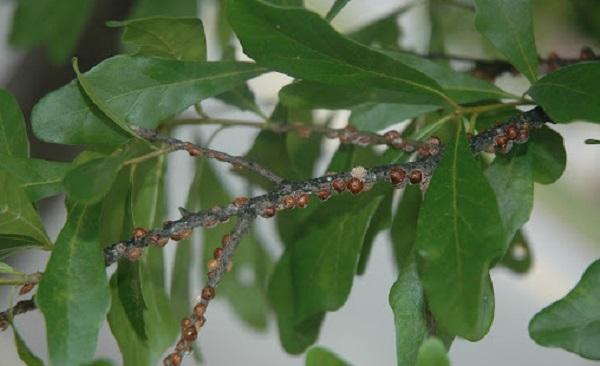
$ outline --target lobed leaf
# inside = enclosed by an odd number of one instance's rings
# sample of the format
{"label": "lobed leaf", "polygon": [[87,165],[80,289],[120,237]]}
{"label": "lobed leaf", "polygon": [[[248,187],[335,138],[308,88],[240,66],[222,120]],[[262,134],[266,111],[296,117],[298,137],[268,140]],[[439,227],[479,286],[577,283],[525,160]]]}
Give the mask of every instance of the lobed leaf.
{"label": "lobed leaf", "polygon": [[522,73],[532,82],[537,81],[538,69],[538,57],[535,43],[532,8],[530,0],[475,0],[476,11],[475,24],[478,31],[487,39]]}
{"label": "lobed leaf", "polygon": [[472,340],[480,339],[489,330],[481,326],[486,323],[485,304],[489,297],[485,293],[484,289],[489,278],[488,271],[492,263],[503,255],[505,247],[502,223],[494,192],[488,183],[471,153],[461,124],[459,122],[432,179],[419,213],[416,240],[416,246],[421,259],[420,273],[429,305],[441,330]]}
{"label": "lobed leaf", "polygon": [[89,206],[76,203],[68,205],[68,213],[67,222],[60,233],[45,270],[35,299],[46,321],[48,348],[51,363],[59,365],[78,365],[91,361],[95,351],[99,329],[110,304],[110,294],[105,272],[104,257],[98,239],[99,229],[98,222],[101,207],[99,205]]}
{"label": "lobed leaf", "polygon": [[[262,73],[264,69],[250,63],[232,62],[197,62],[126,56],[116,56],[102,62],[84,74],[87,81],[93,86],[97,98],[103,100],[107,107],[127,123],[152,128],[156,128],[161,121],[174,116],[200,100],[216,95]],[[45,96],[34,108],[32,115],[32,127],[36,136],[45,141],[69,144],[118,144],[126,141],[127,135],[121,131],[84,96],[75,80],[65,86]]]}
{"label": "lobed leaf", "polygon": [[600,259],[589,266],[576,286],[564,297],[538,312],[529,323],[529,333],[532,339],[542,346],[551,347],[559,347],[589,359],[600,360],[600,349],[598,345],[600,341]]}

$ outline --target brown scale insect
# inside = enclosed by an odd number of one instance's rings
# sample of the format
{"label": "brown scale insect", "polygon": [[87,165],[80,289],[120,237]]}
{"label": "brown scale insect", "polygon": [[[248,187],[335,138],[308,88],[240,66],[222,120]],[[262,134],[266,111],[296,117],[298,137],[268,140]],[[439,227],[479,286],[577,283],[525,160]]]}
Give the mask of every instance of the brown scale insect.
{"label": "brown scale insect", "polygon": [[158,234],[153,234],[149,237],[149,241],[153,244],[159,247],[163,247],[168,243],[169,239],[168,237],[163,237]]}
{"label": "brown scale insect", "polygon": [[207,300],[207,301],[213,299],[215,296],[215,290],[213,287],[207,286],[203,288],[201,295],[202,299]]}
{"label": "brown scale insect", "polygon": [[504,150],[509,140],[508,140],[507,136],[503,135],[500,135],[495,138],[495,144],[499,149]]}
{"label": "brown scale insect", "polygon": [[187,149],[187,153],[188,152],[190,156],[195,157],[201,156],[203,154],[201,150],[199,148],[192,146]]}
{"label": "brown scale insect", "polygon": [[285,209],[291,209],[295,207],[295,201],[293,197],[288,195],[287,195],[283,197],[282,197],[281,201]]}
{"label": "brown scale insect", "polygon": [[339,178],[337,178],[333,180],[331,184],[332,188],[338,192],[343,192],[346,188],[346,183],[343,179]]}
{"label": "brown scale insect", "polygon": [[219,247],[217,248],[215,248],[213,252],[213,257],[214,259],[218,259],[222,256],[223,252],[223,249]]}
{"label": "brown scale insect", "polygon": [[296,198],[295,202],[297,207],[301,208],[305,208],[308,206],[310,199],[309,195],[305,193],[303,193],[296,197]]}
{"label": "brown scale insect", "polygon": [[276,208],[273,206],[266,206],[268,207],[264,207],[260,213],[261,216],[265,218],[270,218],[274,216],[276,212]]}
{"label": "brown scale insect", "polygon": [[182,318],[181,327],[184,330],[192,325],[192,321],[189,317],[187,317],[183,319]]}
{"label": "brown scale insect", "polygon": [[146,229],[140,227],[133,229],[132,235],[135,240],[137,240],[141,238],[146,235],[147,232]]}
{"label": "brown scale insect", "polygon": [[164,363],[165,366],[180,366],[182,361],[182,356],[178,353],[176,351],[165,358]]}
{"label": "brown scale insect", "polygon": [[406,177],[406,173],[403,169],[399,168],[395,168],[390,170],[389,174],[390,180],[393,185],[398,185],[402,183]]}
{"label": "brown scale insect", "polygon": [[399,132],[394,130],[390,130],[390,131],[385,132],[383,136],[387,143],[389,144],[393,142],[395,140],[401,137],[400,133]]}
{"label": "brown scale insect", "polygon": [[30,282],[29,283],[25,283],[20,289],[19,291],[19,295],[23,295],[29,293],[36,285],[36,283]]}
{"label": "brown scale insect", "polygon": [[196,339],[198,334],[195,326],[192,325],[188,327],[183,331],[183,333],[182,337],[185,341],[190,342],[194,342]]}
{"label": "brown scale insect", "polygon": [[219,267],[219,263],[218,260],[214,259],[212,259],[208,261],[207,267],[209,272],[213,272],[214,271]]}
{"label": "brown scale insect", "polygon": [[364,186],[364,182],[360,179],[352,177],[348,182],[347,185],[348,190],[353,194],[357,194],[359,193],[363,190]]}
{"label": "brown scale insect", "polygon": [[191,237],[192,233],[193,233],[192,229],[183,229],[178,232],[174,233],[171,235],[171,239],[175,241],[180,241],[188,238]]}
{"label": "brown scale insect", "polygon": [[249,203],[249,199],[246,197],[238,197],[234,199],[233,204],[238,208],[246,205]]}
{"label": "brown scale insect", "polygon": [[206,304],[202,303],[197,303],[194,307],[193,311],[196,318],[200,318],[204,316],[207,307]]}
{"label": "brown scale insect", "polygon": [[506,136],[509,140],[513,140],[517,139],[518,135],[519,135],[519,131],[517,127],[513,125],[508,125],[505,130]]}
{"label": "brown scale insect", "polygon": [[331,195],[331,190],[327,188],[322,188],[324,189],[319,190],[317,194],[320,200],[324,201],[328,199]]}
{"label": "brown scale insect", "polygon": [[221,243],[224,249],[229,243],[230,239],[230,234],[224,234],[224,236],[222,238]]}
{"label": "brown scale insect", "polygon": [[415,184],[417,184],[421,182],[423,178],[423,174],[421,170],[412,170],[409,175],[409,179],[410,183]]}

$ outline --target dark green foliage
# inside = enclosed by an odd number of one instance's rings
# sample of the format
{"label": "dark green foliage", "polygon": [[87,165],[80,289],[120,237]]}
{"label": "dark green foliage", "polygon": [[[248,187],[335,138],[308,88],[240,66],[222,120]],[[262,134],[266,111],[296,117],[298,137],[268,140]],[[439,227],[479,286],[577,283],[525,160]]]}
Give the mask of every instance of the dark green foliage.
{"label": "dark green foliage", "polygon": [[[248,229],[234,255],[231,273],[223,273],[206,318],[221,299],[249,327],[262,332],[275,317],[283,350],[294,355],[306,352],[306,366],[346,366],[351,364],[325,348],[315,346],[327,313],[339,310],[348,300],[355,277],[381,264],[369,259],[376,238],[390,238],[398,274],[387,295],[394,320],[397,365],[408,366],[449,366],[448,349],[457,336],[474,342],[486,336],[494,320],[495,298],[490,272],[495,265],[520,274],[530,270],[533,255],[524,229],[533,208],[534,183],[551,184],[558,180],[566,169],[566,152],[562,136],[541,122],[600,121],[600,62],[588,51],[586,60],[545,60],[537,55],[532,7],[529,0],[429,1],[431,36],[427,54],[404,49],[398,18],[415,4],[404,5],[344,35],[329,24],[350,0],[334,0],[322,16],[304,8],[302,0],[226,0],[207,3],[191,0],[134,0],[128,18],[108,24],[122,29],[123,55],[111,56],[82,74],[73,59],[73,81],[41,98],[31,113],[32,132],[39,140],[76,146],[82,152],[70,163],[31,158],[25,119],[12,95],[0,91],[0,284],[22,284],[39,274],[30,275],[4,257],[28,248],[51,251],[34,299],[45,319],[50,365],[112,365],[108,360],[94,360],[99,329],[106,318],[126,366],[151,366],[172,351],[180,333],[181,319],[192,314],[198,287],[214,279],[214,253],[240,217],[268,216],[260,203],[274,204],[275,230],[284,247],[275,264],[260,232]],[[600,359],[600,262],[595,261],[568,295],[539,312],[528,325],[531,337],[542,346],[559,347],[591,359]],[[43,46],[52,61],[63,62],[72,52],[91,9],[92,1],[22,0],[17,6],[10,38],[14,46]],[[199,154],[192,145],[171,141],[151,143],[140,138],[138,126],[156,129],[167,137],[182,124],[260,127],[259,132],[243,159],[256,162],[284,179],[264,179],[252,169],[219,170],[209,159],[226,160],[218,153]],[[54,244],[48,236],[36,208],[39,200],[65,192],[68,217]],[[183,168],[194,170],[182,221],[166,222],[165,175],[179,190]],[[173,263],[166,263],[162,246],[149,245],[135,262],[126,247],[160,243],[142,233],[175,238],[177,225],[205,229],[178,243]],[[447,57],[445,40],[458,36],[484,41],[484,59],[459,63]],[[500,88],[480,67],[491,64],[524,75],[532,84],[525,94],[514,95]],[[280,72],[295,79],[266,102],[249,80],[268,72]],[[571,3],[581,28],[593,36],[596,6],[583,0]],[[410,186],[404,179],[396,188],[405,188],[397,205],[391,183],[397,184],[388,164],[401,164],[410,178],[416,166],[423,170]],[[15,328],[16,353],[27,366],[44,364],[28,347]],[[194,165],[167,167],[167,153],[184,149],[197,160]],[[218,113],[200,102],[213,97],[251,119]],[[337,116],[316,109],[349,110],[348,127],[323,135],[323,126],[339,128]],[[308,192],[309,204],[307,208],[283,209],[285,194],[295,191],[294,206]],[[216,28],[205,30],[197,11],[214,7]],[[343,193],[332,192],[332,177],[309,178],[345,171]],[[407,119],[401,138],[417,140],[408,144],[392,134],[376,135]],[[332,138],[342,142],[324,170],[320,155],[329,151]],[[232,196],[233,188],[255,196],[247,206]],[[348,193],[350,175],[364,184],[357,196]],[[11,314],[0,313],[0,327],[12,325]],[[231,138],[224,152],[235,145],[247,143]],[[550,118],[540,122],[526,118],[545,114]],[[217,217],[219,222],[204,222],[201,215]],[[232,177],[246,183],[241,187],[229,183]],[[360,334],[361,322],[354,322],[352,331]],[[211,337],[210,328],[202,328],[202,336]],[[273,132],[283,127],[293,130],[287,133]],[[119,257],[118,268],[107,269]],[[216,129],[207,144],[223,129]],[[369,133],[353,134],[353,128]]]}

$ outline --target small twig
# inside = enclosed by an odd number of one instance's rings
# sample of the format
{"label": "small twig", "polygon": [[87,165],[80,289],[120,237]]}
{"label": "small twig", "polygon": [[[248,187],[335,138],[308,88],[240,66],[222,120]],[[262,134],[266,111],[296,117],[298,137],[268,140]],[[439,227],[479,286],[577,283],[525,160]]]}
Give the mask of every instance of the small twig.
{"label": "small twig", "polygon": [[223,152],[199,146],[189,142],[185,142],[168,136],[163,135],[154,130],[140,127],[134,127],[133,129],[139,136],[152,142],[161,142],[169,146],[169,149],[162,150],[125,162],[125,164],[135,162],[141,158],[145,158],[152,154],[159,154],[160,151],[167,152],[181,150],[186,150],[192,156],[203,156],[207,158],[229,163],[235,168],[243,167],[260,175],[277,185],[281,183],[283,179],[273,172],[256,163],[239,156],[233,156]]}
{"label": "small twig", "polygon": [[339,139],[341,143],[362,146],[375,145],[386,145],[392,148],[406,152],[411,153],[417,150],[423,143],[402,137],[398,131],[391,130],[383,134],[378,134],[373,132],[357,130],[352,124],[339,129],[316,125],[306,125],[302,123],[290,123],[286,124],[254,122],[243,120],[205,118],[199,118],[197,119],[181,119],[172,121],[167,125],[170,127],[185,125],[213,125],[247,127],[270,131],[276,133],[295,133],[304,138],[308,138],[311,134],[316,133],[321,134],[325,137],[331,139]]}
{"label": "small twig", "polygon": [[232,258],[243,237],[248,231],[256,216],[242,214],[231,232],[223,237],[222,246],[215,249],[213,258],[208,264],[208,277],[207,282],[196,302],[191,315],[183,319],[181,325],[181,338],[177,343],[174,352],[168,355],[164,360],[164,366],[179,366],[185,354],[190,352],[192,344],[196,339],[200,330],[206,322],[205,313],[210,301],[214,298],[216,294],[215,290],[219,283],[223,274],[231,270]]}
{"label": "small twig", "polygon": [[0,313],[0,330],[5,330],[9,325],[10,319],[16,315],[18,315],[36,309],[33,295],[30,299],[26,300],[21,300],[11,308],[10,308],[5,311]]}

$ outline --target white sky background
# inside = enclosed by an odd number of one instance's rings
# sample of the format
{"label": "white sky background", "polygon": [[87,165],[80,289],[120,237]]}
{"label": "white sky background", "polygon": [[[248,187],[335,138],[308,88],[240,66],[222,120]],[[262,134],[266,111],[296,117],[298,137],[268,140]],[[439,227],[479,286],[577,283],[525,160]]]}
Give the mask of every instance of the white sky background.
{"label": "white sky background", "polygon": [[[564,135],[568,153],[568,165],[566,173],[557,184],[549,187],[536,186],[536,199],[532,217],[526,228],[532,247],[534,259],[533,269],[524,276],[515,275],[503,269],[493,270],[496,299],[495,321],[489,334],[483,341],[475,343],[459,340],[454,343],[450,353],[452,365],[593,365],[593,363],[559,349],[540,348],[528,337],[527,322],[538,310],[563,296],[573,287],[589,263],[600,256],[600,229],[582,231],[598,220],[600,147],[582,144],[586,137],[600,138],[600,125],[580,124],[554,127]],[[392,263],[389,238],[386,233],[377,238],[366,275],[356,278],[349,300],[341,310],[327,315],[318,344],[329,348],[355,366],[396,365],[393,316],[387,301],[389,290],[397,275]],[[200,342],[207,365],[303,365],[303,358],[286,355],[279,343],[276,324],[272,318],[266,333],[256,333],[239,322],[226,303],[217,301],[211,308]],[[397,7],[400,1],[353,0],[340,14],[333,24],[340,29],[354,28]],[[0,1],[0,86],[4,84],[20,55],[6,44],[12,10],[12,4]],[[171,168],[178,170],[178,178],[169,180],[170,194],[169,217],[178,217],[176,207],[184,205],[191,174],[185,167],[191,162],[181,154],[175,154],[171,159]],[[37,355],[47,358],[42,316],[37,312],[16,318],[23,336]],[[428,26],[423,7],[418,7],[401,20],[405,33],[403,44],[407,47],[421,47],[428,38]],[[252,143],[256,132],[246,129],[228,129],[216,138],[212,147],[236,154],[243,154]],[[577,54],[582,43],[569,41],[574,35],[570,29],[543,30],[545,37],[550,36],[550,44],[537,44],[542,56],[552,49],[567,54]],[[261,100],[271,105],[279,89],[289,78],[272,73],[252,81],[251,85]],[[20,365],[13,342],[11,331],[0,333],[0,362],[4,365]],[[117,348],[108,328],[103,327],[97,356],[120,361]],[[259,234],[276,255],[281,253],[272,224],[260,224]],[[202,103],[211,115],[250,118],[247,114],[234,112],[217,102]],[[64,219],[64,211],[60,207],[60,200],[56,200],[56,212],[46,218],[51,237],[57,234]],[[528,87],[523,81],[515,78],[502,78],[499,82],[502,87],[520,93]],[[43,270],[46,258],[29,256],[21,264],[24,270]],[[233,183],[231,189],[240,193],[244,190],[240,179],[230,178],[226,170],[219,168],[220,175]],[[324,12],[333,1],[307,0],[308,7]],[[193,127],[178,130],[179,136],[189,139],[194,135]],[[203,11],[203,20],[207,27],[211,24],[211,10]],[[458,44],[452,51],[465,54],[471,51]],[[174,246],[169,245],[167,260],[172,258]],[[7,299],[0,298],[0,305],[4,309]],[[192,358],[186,358],[186,365],[194,364]],[[330,153],[336,144],[327,144]],[[202,283],[196,282],[195,288],[200,289]],[[212,129],[203,130],[204,137]],[[343,124],[345,114],[338,119]],[[214,58],[214,49],[208,52]]]}

